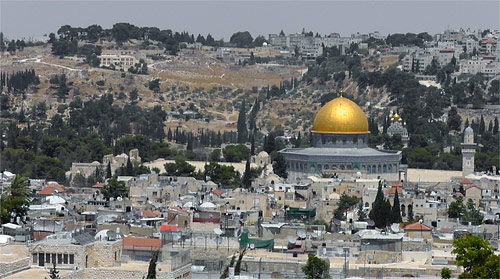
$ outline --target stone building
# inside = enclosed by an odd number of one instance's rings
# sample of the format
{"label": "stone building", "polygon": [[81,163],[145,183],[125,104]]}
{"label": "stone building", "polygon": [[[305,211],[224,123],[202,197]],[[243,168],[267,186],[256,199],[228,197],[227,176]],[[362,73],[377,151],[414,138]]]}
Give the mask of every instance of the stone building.
{"label": "stone building", "polygon": [[463,177],[465,177],[469,175],[474,173],[474,170],[475,166],[474,161],[475,149],[476,145],[474,142],[474,132],[472,128],[471,127],[467,127],[464,132],[464,141],[462,144],[462,155],[463,159],[462,166]]}
{"label": "stone building", "polygon": [[367,117],[359,106],[352,101],[341,96],[331,101],[319,110],[314,121],[312,132],[312,147],[306,148],[287,148],[280,151],[285,159],[289,178],[293,181],[299,178],[306,178],[310,176],[321,176],[325,174],[335,175],[341,178],[350,178],[355,176],[359,173],[368,177],[379,177],[394,181],[401,180],[401,172],[406,173],[406,166],[401,164],[402,151],[379,150],[368,147],[368,137],[369,133]]}
{"label": "stone building", "polygon": [[409,139],[408,132],[404,125],[402,118],[400,117],[398,113],[395,113],[391,118],[391,123],[389,127],[387,129],[387,134],[392,137],[393,135],[397,134],[401,135],[401,139],[403,143],[403,144],[407,145]]}
{"label": "stone building", "polygon": [[77,232],[73,233],[67,232],[55,234],[47,237],[43,240],[29,244],[29,250],[31,255],[30,262],[31,265],[43,267],[50,266],[55,262],[58,267],[73,269],[77,267],[80,269],[87,268],[114,267],[116,263],[120,261],[122,253],[122,239],[108,238],[104,240],[98,240],[88,233],[82,232]]}

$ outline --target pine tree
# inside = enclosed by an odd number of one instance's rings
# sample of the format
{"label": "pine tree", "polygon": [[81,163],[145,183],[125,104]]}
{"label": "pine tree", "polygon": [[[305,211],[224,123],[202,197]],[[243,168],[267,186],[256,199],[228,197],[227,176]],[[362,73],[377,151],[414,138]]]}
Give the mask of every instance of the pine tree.
{"label": "pine tree", "polygon": [[237,142],[239,143],[243,143],[247,140],[248,136],[248,133],[246,121],[246,115],[245,100],[243,100],[241,104],[241,106],[238,118],[237,125],[237,131],[238,135]]}
{"label": "pine tree", "polygon": [[391,213],[391,223],[401,223],[402,221],[401,213],[400,210],[400,206],[399,197],[397,189],[396,190],[394,200]]}
{"label": "pine tree", "polygon": [[108,163],[106,171],[106,179],[110,179],[112,177],[111,166],[110,161],[108,161]]}

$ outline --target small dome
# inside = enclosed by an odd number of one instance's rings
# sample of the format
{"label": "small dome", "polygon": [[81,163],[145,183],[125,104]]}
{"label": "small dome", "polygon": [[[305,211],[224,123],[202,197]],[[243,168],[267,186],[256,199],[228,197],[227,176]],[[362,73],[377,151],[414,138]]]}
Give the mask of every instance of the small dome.
{"label": "small dome", "polygon": [[269,155],[266,151],[262,151],[258,153],[258,157],[265,157],[269,156]]}
{"label": "small dome", "polygon": [[464,132],[466,136],[467,135],[473,134],[473,130],[470,126],[466,128]]}
{"label": "small dome", "polygon": [[367,134],[369,133],[367,117],[361,108],[354,102],[344,97],[339,97],[334,99],[321,108],[315,118],[312,131],[313,133],[334,134]]}

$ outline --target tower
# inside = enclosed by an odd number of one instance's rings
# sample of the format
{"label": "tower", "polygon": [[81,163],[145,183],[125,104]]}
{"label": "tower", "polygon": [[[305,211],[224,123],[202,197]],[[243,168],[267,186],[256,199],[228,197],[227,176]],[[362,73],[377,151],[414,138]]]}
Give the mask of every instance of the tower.
{"label": "tower", "polygon": [[463,160],[462,165],[463,175],[464,177],[470,174],[474,174],[474,161],[475,149],[476,145],[474,142],[474,134],[473,130],[470,126],[465,129],[464,134],[464,141],[462,144],[462,154]]}

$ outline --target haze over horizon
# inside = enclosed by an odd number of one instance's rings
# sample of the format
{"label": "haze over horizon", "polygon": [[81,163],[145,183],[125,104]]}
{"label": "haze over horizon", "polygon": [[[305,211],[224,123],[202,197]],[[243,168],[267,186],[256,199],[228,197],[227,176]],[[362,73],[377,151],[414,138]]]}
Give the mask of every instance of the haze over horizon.
{"label": "haze over horizon", "polygon": [[346,36],[356,32],[365,33],[377,31],[385,35],[393,33],[422,32],[439,33],[448,28],[494,29],[499,27],[500,11],[500,2],[496,1],[405,1],[387,1],[273,1],[269,2],[253,1],[237,1],[233,2],[219,1],[121,1],[1,1],[0,6],[1,23],[0,29],[7,38],[17,39],[57,32],[60,26],[68,24],[74,27],[86,27],[90,25],[97,24],[110,29],[115,22],[127,22],[141,27],[149,26],[181,32],[186,31],[196,35],[200,33],[205,36],[210,33],[217,39],[223,38],[227,41],[232,34],[238,31],[249,31],[253,37],[264,35],[267,39],[268,33],[279,33],[282,29],[286,34],[299,32],[304,28],[308,31],[318,32],[323,35],[336,32]]}

